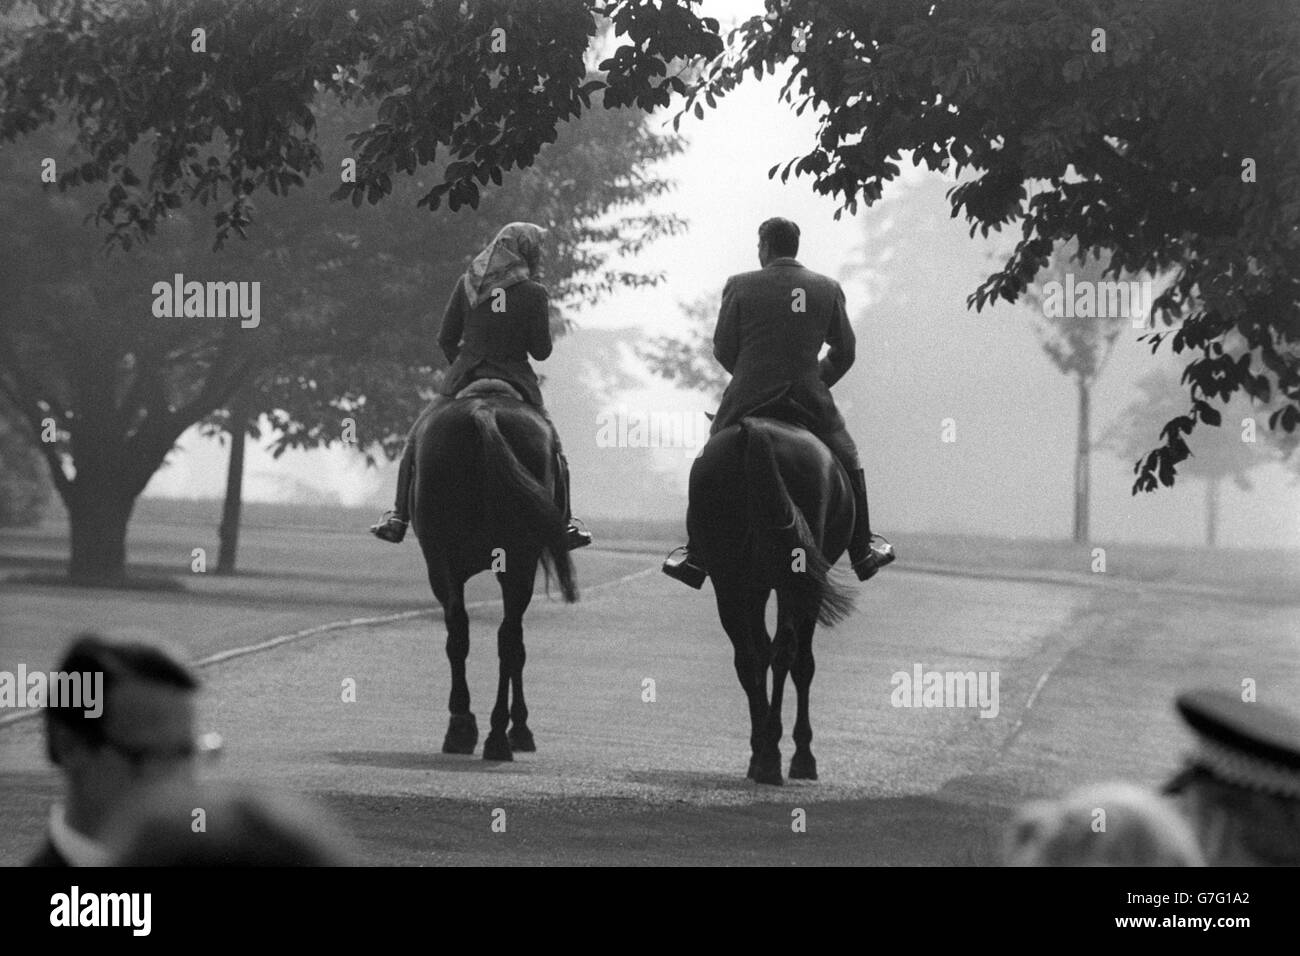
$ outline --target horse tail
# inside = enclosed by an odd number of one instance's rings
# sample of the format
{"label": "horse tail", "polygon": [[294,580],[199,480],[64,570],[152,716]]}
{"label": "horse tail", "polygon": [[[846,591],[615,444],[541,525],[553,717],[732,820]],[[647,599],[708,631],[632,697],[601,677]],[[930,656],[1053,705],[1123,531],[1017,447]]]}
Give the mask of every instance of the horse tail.
{"label": "horse tail", "polygon": [[744,456],[749,522],[755,536],[754,558],[763,580],[790,591],[808,612],[815,612],[819,623],[830,627],[843,619],[853,610],[854,592],[831,577],[831,565],[822,552],[803,513],[791,496],[781,473],[770,437],[762,427],[754,427],[748,419],[742,421],[747,438]]}
{"label": "horse tail", "polygon": [[557,576],[565,602],[575,602],[577,597],[573,566],[569,553],[565,517],[554,501],[552,493],[522,464],[498,427],[495,411],[489,404],[477,403],[470,414],[481,438],[485,471],[484,492],[488,513],[504,511],[511,515],[511,519],[533,543],[542,545],[541,556],[548,584],[552,573]]}

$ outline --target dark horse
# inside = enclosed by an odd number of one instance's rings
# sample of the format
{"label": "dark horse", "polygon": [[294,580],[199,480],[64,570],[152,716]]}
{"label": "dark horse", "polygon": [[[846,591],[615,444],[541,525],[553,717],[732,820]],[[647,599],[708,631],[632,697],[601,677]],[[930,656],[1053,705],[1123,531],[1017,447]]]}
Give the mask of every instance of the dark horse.
{"label": "dark horse", "polygon": [[[761,783],[782,784],[780,753],[782,697],[787,673],[792,675],[798,701],[793,737],[796,747],[788,773],[792,779],[817,779],[816,762],[810,747],[809,693],[814,671],[812,640],[817,623],[832,625],[852,611],[853,593],[830,577],[830,569],[847,547],[854,520],[854,504],[849,478],[827,447],[804,428],[766,418],[748,417],[712,437],[692,470],[688,524],[691,540],[699,546],[713,582],[720,619],[734,647],[735,670],[748,699],[751,723],[751,757],[748,776]],[[777,626],[774,638],[768,635],[765,611],[772,591],[777,593]],[[766,683],[769,668],[773,676],[770,702]]]}
{"label": "dark horse", "polygon": [[442,752],[472,754],[479,738],[465,674],[470,632],[464,593],[466,580],[480,571],[494,570],[501,588],[505,614],[498,630],[499,683],[483,757],[489,760],[511,760],[514,751],[535,751],[522,684],[525,655],[522,618],[531,601],[538,564],[545,564],[548,582],[553,570],[566,602],[578,597],[566,539],[566,518],[556,502],[552,429],[537,409],[520,400],[505,383],[476,382],[468,391],[475,394],[450,400],[427,417],[416,438],[415,471],[412,482],[411,523],[423,551],[433,592],[442,606],[448,634],[446,648],[451,668],[450,719]]}

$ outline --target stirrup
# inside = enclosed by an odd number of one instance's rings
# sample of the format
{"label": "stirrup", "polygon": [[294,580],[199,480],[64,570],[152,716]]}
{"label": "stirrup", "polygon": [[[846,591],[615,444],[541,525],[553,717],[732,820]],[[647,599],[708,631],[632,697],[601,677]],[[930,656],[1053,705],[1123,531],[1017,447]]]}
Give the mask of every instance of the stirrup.
{"label": "stirrup", "polygon": [[673,550],[666,559],[662,567],[663,573],[676,580],[680,581],[697,590],[701,589],[708,572],[698,564],[693,561],[689,551],[684,545]]}
{"label": "stirrup", "polygon": [[569,551],[590,545],[593,540],[593,536],[586,528],[585,522],[580,519],[571,516],[566,531]]}
{"label": "stirrup", "polygon": [[[882,568],[893,562],[897,558],[892,543],[880,535],[873,534],[869,536],[868,554],[859,561],[853,562],[852,567],[860,582],[864,582],[871,579]],[[873,544],[878,539],[884,543],[880,547]]]}
{"label": "stirrup", "polygon": [[404,538],[409,522],[398,517],[395,510],[385,512],[380,522],[368,528],[371,533],[382,540],[394,543],[400,543]]}

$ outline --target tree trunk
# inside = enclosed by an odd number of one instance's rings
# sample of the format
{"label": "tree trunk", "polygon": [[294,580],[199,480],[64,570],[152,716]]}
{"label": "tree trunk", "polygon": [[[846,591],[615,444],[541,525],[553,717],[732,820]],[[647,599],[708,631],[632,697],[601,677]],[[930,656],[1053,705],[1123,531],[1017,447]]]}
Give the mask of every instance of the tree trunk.
{"label": "tree trunk", "polygon": [[122,584],[126,575],[126,533],[135,498],[85,484],[72,490],[69,511],[71,538],[71,556],[68,575],[75,581],[90,584]]}
{"label": "tree trunk", "polygon": [[125,454],[116,425],[114,407],[105,394],[107,387],[103,376],[89,375],[80,384],[78,399],[87,408],[73,435],[75,477],[61,492],[69,515],[71,546],[68,576],[76,583],[116,586],[124,583],[126,576],[126,534],[138,489],[132,486],[129,473],[130,458]]}
{"label": "tree trunk", "polygon": [[235,396],[230,411],[230,429],[231,449],[228,468],[227,484],[219,533],[220,543],[217,574],[235,574],[242,505],[242,490],[248,419],[251,413],[251,403],[248,390],[244,389]]}
{"label": "tree trunk", "polygon": [[1073,538],[1076,543],[1087,543],[1089,539],[1090,457],[1091,440],[1090,433],[1090,386],[1082,377],[1078,381],[1078,406],[1075,475],[1075,492]]}
{"label": "tree trunk", "polygon": [[1219,518],[1220,488],[1221,479],[1217,477],[1206,478],[1206,525],[1205,529],[1206,547],[1213,548],[1217,546],[1217,541]]}

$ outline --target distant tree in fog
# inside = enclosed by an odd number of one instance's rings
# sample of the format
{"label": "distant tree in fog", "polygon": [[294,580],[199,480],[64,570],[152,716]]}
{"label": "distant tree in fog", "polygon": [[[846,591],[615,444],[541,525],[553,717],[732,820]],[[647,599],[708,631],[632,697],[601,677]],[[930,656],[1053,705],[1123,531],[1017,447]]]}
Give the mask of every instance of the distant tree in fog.
{"label": "distant tree in fog", "polygon": [[[1191,455],[1180,468],[1185,474],[1205,481],[1205,545],[1215,547],[1219,536],[1221,488],[1228,480],[1243,491],[1253,490],[1249,474],[1261,465],[1289,460],[1293,465],[1300,465],[1300,455],[1296,455],[1297,437],[1268,430],[1265,424],[1271,408],[1253,403],[1244,396],[1238,396],[1228,406],[1210,410],[1206,420],[1221,427],[1197,431],[1191,446]],[[1181,409],[1184,392],[1176,368],[1167,367],[1149,372],[1138,381],[1139,397],[1129,404],[1105,430],[1096,446],[1130,460],[1144,453],[1153,439]]]}
{"label": "distant tree in fog", "polygon": [[662,335],[652,338],[638,349],[638,353],[653,373],[685,389],[700,391],[719,401],[731,377],[713,356],[713,333],[720,307],[720,293],[700,297],[690,303],[679,303],[679,307],[690,323],[687,331],[681,336]]}
{"label": "distant tree in fog", "polygon": [[[1069,243],[1056,247],[1047,266],[1041,270],[1021,298],[1036,311],[1035,330],[1044,351],[1058,370],[1074,380],[1078,399],[1076,426],[1075,488],[1073,522],[1073,541],[1084,543],[1090,538],[1090,499],[1091,401],[1092,390],[1111,355],[1120,331],[1132,327],[1129,308],[1116,315],[1101,315],[1097,313],[1113,311],[1109,307],[1097,308],[1096,296],[1105,281],[1103,264],[1095,258],[1077,257],[1077,244]],[[1091,290],[1095,305],[1082,316],[1076,306],[1075,289]]]}
{"label": "distant tree in fog", "polygon": [[[580,327],[540,367],[547,406],[559,430],[572,469],[574,510],[585,517],[642,520],[681,519],[683,494],[671,472],[673,452],[629,444],[610,446],[600,440],[602,422],[629,404],[629,394],[645,388],[646,382],[633,358],[642,334],[637,328],[607,329]],[[649,412],[655,409],[628,409],[629,413]]]}
{"label": "distant tree in fog", "polygon": [[[447,161],[421,202],[474,207],[487,183],[529,166],[603,87],[603,106],[668,107],[677,93],[699,117],[745,78],[789,67],[786,99],[818,114],[811,151],[784,165],[853,214],[900,174],[902,157],[959,175],[950,208],[984,233],[1013,225],[1022,236],[1010,258],[969,299],[976,307],[1021,296],[1062,239],[1108,254],[1110,274],[1174,271],[1173,283],[1155,307],[1175,352],[1192,354],[1183,383],[1185,413],[1168,420],[1160,446],[1140,460],[1134,491],[1172,484],[1189,451],[1185,436],[1217,415],[1210,403],[1243,392],[1261,400],[1280,395],[1267,425],[1291,434],[1300,423],[1300,199],[1299,20],[1288,2],[1152,1],[907,3],[772,2],[723,40],[718,23],[689,4],[642,0],[473,3],[308,0],[293,4],[192,0],[164,4],[45,0],[43,28],[16,41],[0,28],[0,137],[10,140],[55,120],[59,104],[71,100],[88,162],[72,165],[61,184],[109,183],[98,212],[118,240],[144,235],[192,198],[219,203],[218,234],[247,226],[252,193],[291,191],[322,164],[308,104],[321,90],[382,101],[378,121],[353,139],[359,176],[339,189],[355,203],[380,201],[402,177],[440,158]],[[176,407],[200,417],[228,401],[245,369],[209,343],[202,356],[219,374]],[[181,431],[167,403],[144,427],[154,469]],[[620,44],[593,79],[585,58],[598,31],[598,8],[614,23]],[[196,56],[181,42],[194,22],[212,23],[228,42],[221,58]],[[161,126],[147,179],[125,158],[133,144]],[[490,39],[500,16],[512,23],[507,53],[491,61]],[[104,530],[120,544],[131,499],[122,495]],[[64,395],[50,388],[22,411],[65,410]],[[1248,344],[1240,361],[1225,356],[1223,341],[1234,328]],[[141,375],[130,391],[153,393],[176,382]],[[130,462],[124,484],[142,487],[151,472]],[[0,381],[25,396],[20,361]],[[122,470],[99,468],[89,481],[111,488]],[[90,406],[108,408],[113,391],[100,380]],[[135,431],[134,414],[114,412],[108,426]],[[708,58],[697,80],[680,66]],[[207,155],[219,132],[229,148]]]}
{"label": "distant tree in fog", "polygon": [[[1154,350],[1165,338],[1186,361],[1181,413],[1170,416],[1155,448],[1140,458],[1133,492],[1171,485],[1189,450],[1185,437],[1200,423],[1213,427],[1214,407],[1239,392],[1274,404],[1265,426],[1291,434],[1300,426],[1300,26],[1294,3],[1259,0],[1225,5],[1221,0],[1127,0],[930,3],[782,0],[737,25],[726,54],[711,62],[685,103],[699,114],[750,76],[789,71],[781,94],[797,111],[815,114],[817,130],[805,153],[773,167],[769,175],[808,177],[815,192],[838,200],[844,213],[876,202],[907,161],[952,173],[958,181],[949,194],[951,213],[966,218],[972,235],[1007,229],[1018,239],[1013,251],[967,300],[977,308],[1022,296],[1061,240],[1105,256],[1109,274],[1172,275],[1169,287],[1154,303],[1158,330],[1147,334]],[[1239,359],[1228,359],[1223,342],[1235,330],[1248,349]]]}

